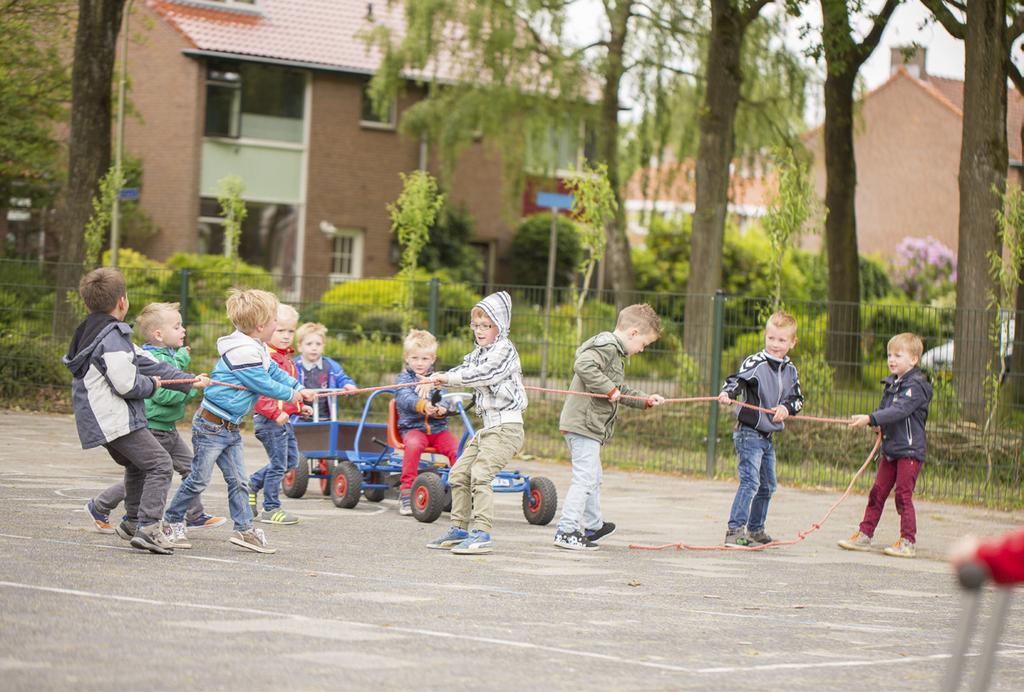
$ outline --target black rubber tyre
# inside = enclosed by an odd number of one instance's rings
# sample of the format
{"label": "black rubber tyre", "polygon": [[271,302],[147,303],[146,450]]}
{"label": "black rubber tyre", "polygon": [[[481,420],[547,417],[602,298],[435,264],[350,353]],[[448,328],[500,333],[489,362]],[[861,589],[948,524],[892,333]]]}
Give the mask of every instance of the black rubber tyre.
{"label": "black rubber tyre", "polygon": [[413,516],[419,521],[425,523],[432,523],[442,514],[445,495],[445,485],[436,473],[428,472],[419,474],[413,484],[411,502]]}
{"label": "black rubber tyre", "polygon": [[362,474],[352,461],[343,461],[336,464],[331,472],[330,487],[331,498],[335,506],[342,508],[353,508],[358,504],[361,494]]}
{"label": "black rubber tyre", "polygon": [[[385,498],[388,488],[366,488],[363,492],[366,499],[371,502],[380,502]],[[382,484],[387,482],[387,474],[380,472],[373,472],[369,474],[368,483]]]}
{"label": "black rubber tyre", "polygon": [[298,465],[293,469],[286,472],[282,479],[282,490],[287,497],[292,498],[299,498],[303,497],[307,490],[309,478],[309,461],[304,456],[300,454]]}
{"label": "black rubber tyre", "polygon": [[530,486],[523,494],[523,512],[528,522],[535,525],[546,525],[551,522],[554,517],[557,507],[557,490],[555,484],[549,479],[545,477],[531,477]]}
{"label": "black rubber tyre", "polygon": [[443,509],[444,512],[450,512],[452,507],[452,494],[450,485],[446,485],[444,489],[445,499]]}
{"label": "black rubber tyre", "polygon": [[319,472],[325,474],[326,477],[318,479],[320,484],[320,489],[323,496],[330,496],[330,478],[335,462],[331,460],[319,460]]}

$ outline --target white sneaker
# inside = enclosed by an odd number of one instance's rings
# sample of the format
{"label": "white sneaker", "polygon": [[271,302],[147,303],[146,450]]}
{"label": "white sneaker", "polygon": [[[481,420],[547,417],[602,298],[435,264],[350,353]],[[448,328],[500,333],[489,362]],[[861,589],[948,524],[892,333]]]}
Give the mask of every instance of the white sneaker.
{"label": "white sneaker", "polygon": [[185,521],[174,523],[165,523],[163,530],[164,534],[168,539],[174,548],[187,549],[192,548],[192,544],[188,540]]}
{"label": "white sneaker", "polygon": [[243,531],[235,531],[229,540],[233,544],[257,552],[267,554],[272,554],[276,552],[276,548],[269,547],[263,530],[259,528],[250,528],[249,530]]}

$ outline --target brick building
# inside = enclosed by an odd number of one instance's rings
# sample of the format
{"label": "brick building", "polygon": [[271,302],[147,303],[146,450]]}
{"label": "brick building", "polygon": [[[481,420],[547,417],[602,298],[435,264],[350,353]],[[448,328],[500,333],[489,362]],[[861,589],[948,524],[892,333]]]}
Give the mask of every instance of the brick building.
{"label": "brick building", "polygon": [[[126,152],[143,160],[141,204],[160,230],[141,249],[159,259],[179,251],[218,253],[223,248],[223,231],[216,196],[219,179],[232,174],[243,177],[248,214],[241,241],[240,256],[285,278],[293,274],[330,275],[336,280],[393,274],[397,260],[386,207],[401,191],[400,172],[438,168],[426,144],[397,133],[399,114],[417,98],[417,89],[410,84],[386,119],[374,114],[365,90],[381,56],[368,48],[360,34],[381,22],[401,32],[404,14],[400,3],[341,0],[146,0],[134,6],[129,53],[130,101],[138,115],[126,123]],[[469,146],[456,164],[447,192],[454,205],[463,205],[474,221],[473,245],[481,254],[484,280],[515,279],[498,268],[511,240],[511,229],[522,212],[503,186],[500,156],[482,141]],[[284,290],[300,291],[300,282],[285,280]]]}

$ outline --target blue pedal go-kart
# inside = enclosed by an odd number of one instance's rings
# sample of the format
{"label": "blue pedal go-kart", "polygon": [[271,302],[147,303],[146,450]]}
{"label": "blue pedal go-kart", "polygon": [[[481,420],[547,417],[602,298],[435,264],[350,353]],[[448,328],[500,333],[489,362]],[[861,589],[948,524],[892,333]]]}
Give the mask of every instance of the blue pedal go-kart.
{"label": "blue pedal go-kart", "polygon": [[[397,486],[402,470],[403,447],[397,428],[398,417],[394,399],[389,400],[387,423],[369,422],[372,405],[380,394],[394,395],[393,389],[375,391],[368,397],[358,422],[338,421],[334,396],[329,399],[331,420],[321,421],[315,416],[313,421],[293,423],[302,457],[297,467],[288,472],[282,482],[283,493],[297,499],[305,494],[310,479],[319,479],[321,493],[330,496],[335,505],[342,508],[354,508],[363,496],[370,502],[380,502],[391,488]],[[431,460],[421,459],[418,474],[412,489],[412,513],[418,521],[431,523],[451,507],[448,460],[430,447],[424,452]],[[493,491],[500,493],[521,493],[524,517],[533,525],[547,525],[553,519],[557,505],[557,490],[550,478],[526,476],[517,471],[502,470],[492,482]],[[462,420],[465,430],[459,446],[459,454],[475,432],[466,409],[471,395],[464,393],[447,393],[440,402]]]}

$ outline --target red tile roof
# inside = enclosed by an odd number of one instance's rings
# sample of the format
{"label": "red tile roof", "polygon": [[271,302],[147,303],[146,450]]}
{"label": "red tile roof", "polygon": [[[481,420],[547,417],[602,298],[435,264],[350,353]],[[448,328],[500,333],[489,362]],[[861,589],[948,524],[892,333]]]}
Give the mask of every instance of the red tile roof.
{"label": "red tile roof", "polygon": [[[643,167],[635,171],[627,183],[624,198],[628,200],[640,200],[660,202],[691,203],[695,202],[695,180],[693,176],[696,164],[692,158],[684,161],[664,163],[659,167]],[[728,199],[731,204],[748,208],[766,209],[778,187],[778,181],[774,172],[747,172],[741,161],[735,161],[728,185]]]}
{"label": "red tile roof", "polygon": [[[372,73],[377,69],[382,55],[377,49],[369,49],[359,34],[381,24],[388,26],[400,36],[404,28],[404,8],[401,3],[378,0],[373,2],[348,0],[259,0],[256,12],[242,12],[212,8],[208,5],[189,4],[186,0],[148,0],[148,5],[173,26],[198,50],[260,57],[308,64],[361,73]],[[368,6],[372,6],[373,20],[367,18]]]}

